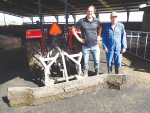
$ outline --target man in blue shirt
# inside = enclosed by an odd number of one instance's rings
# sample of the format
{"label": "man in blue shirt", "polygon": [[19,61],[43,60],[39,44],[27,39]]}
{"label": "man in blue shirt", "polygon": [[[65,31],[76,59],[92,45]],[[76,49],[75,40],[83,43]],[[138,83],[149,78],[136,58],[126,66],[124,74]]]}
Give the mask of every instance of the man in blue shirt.
{"label": "man in blue shirt", "polygon": [[[82,43],[82,50],[84,62],[84,77],[88,77],[89,58],[90,54],[91,53],[92,53],[94,61],[95,74],[98,75],[99,73],[99,66],[100,52],[97,40],[100,39],[101,31],[100,26],[100,22],[97,18],[93,17],[93,15],[95,12],[96,11],[94,6],[92,5],[90,6],[88,6],[86,10],[87,15],[86,17],[79,20],[76,25],[73,26],[72,31],[74,35],[78,40],[78,41]],[[81,29],[82,37],[80,37],[77,35],[76,30],[79,30],[77,29]],[[97,32],[98,30],[98,34]]]}
{"label": "man in blue shirt", "polygon": [[[105,26],[103,33],[103,37],[102,40],[103,44],[103,48],[106,53],[107,64],[108,68],[108,73],[111,73],[112,72],[112,68],[113,62],[115,66],[115,73],[118,74],[119,74],[119,68],[121,65],[122,57],[122,53],[124,53],[125,52],[127,47],[126,40],[126,35],[125,31],[124,26],[123,24],[117,22],[117,14],[116,12],[112,12],[110,16],[111,23],[109,23],[109,24]],[[114,59],[114,62],[113,61]]]}

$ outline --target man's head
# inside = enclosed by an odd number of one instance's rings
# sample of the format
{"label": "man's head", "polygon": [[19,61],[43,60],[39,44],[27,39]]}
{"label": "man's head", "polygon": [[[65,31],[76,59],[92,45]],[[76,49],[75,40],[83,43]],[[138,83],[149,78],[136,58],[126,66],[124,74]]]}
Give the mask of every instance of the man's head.
{"label": "man's head", "polygon": [[96,11],[95,7],[92,5],[88,6],[86,9],[87,17],[92,17],[93,15]]}
{"label": "man's head", "polygon": [[112,12],[110,15],[110,19],[112,24],[116,24],[117,22],[117,12]]}

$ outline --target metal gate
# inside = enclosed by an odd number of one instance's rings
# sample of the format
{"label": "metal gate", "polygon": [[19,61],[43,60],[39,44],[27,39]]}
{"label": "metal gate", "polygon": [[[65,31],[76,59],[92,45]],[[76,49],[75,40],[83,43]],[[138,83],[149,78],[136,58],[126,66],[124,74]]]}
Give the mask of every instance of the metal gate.
{"label": "metal gate", "polygon": [[126,30],[127,42],[127,52],[131,53],[137,56],[145,59],[150,61],[150,32],[133,31],[130,31]]}

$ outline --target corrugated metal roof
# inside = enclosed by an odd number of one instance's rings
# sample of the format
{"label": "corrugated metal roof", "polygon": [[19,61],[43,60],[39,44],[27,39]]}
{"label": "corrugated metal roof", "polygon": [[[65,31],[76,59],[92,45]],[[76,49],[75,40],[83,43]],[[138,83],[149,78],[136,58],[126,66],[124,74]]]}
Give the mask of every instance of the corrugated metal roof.
{"label": "corrugated metal roof", "polygon": [[[80,14],[84,14],[85,12],[85,8],[90,5],[94,5],[96,7],[97,13],[105,13],[113,11],[121,12],[128,11],[128,12],[133,11],[138,11],[139,9],[139,5],[147,3],[148,0],[68,0],[68,13],[71,15]],[[3,12],[14,15],[18,16],[27,17],[39,16],[38,5],[38,0],[1,0],[0,3],[0,11]],[[64,15],[65,13],[65,5],[64,0],[41,0],[42,15],[45,16],[51,16]]]}

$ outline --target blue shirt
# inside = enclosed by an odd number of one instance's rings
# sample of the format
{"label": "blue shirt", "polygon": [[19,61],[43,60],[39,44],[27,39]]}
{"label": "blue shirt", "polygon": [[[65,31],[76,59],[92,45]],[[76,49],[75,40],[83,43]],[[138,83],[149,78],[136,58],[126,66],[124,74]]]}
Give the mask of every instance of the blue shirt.
{"label": "blue shirt", "polygon": [[82,45],[90,47],[94,46],[98,44],[97,41],[97,35],[98,37],[97,33],[97,29],[100,29],[100,22],[97,18],[93,17],[93,21],[90,22],[87,18],[87,15],[86,17],[79,20],[76,25],[73,26],[77,29],[81,28],[79,29],[81,29],[82,37],[84,40],[85,38],[85,43]]}
{"label": "blue shirt", "polygon": [[107,47],[108,51],[113,51],[113,50],[117,51],[121,51],[123,48],[127,48],[126,37],[126,33],[124,27],[124,25],[120,23],[116,23],[115,29],[113,31],[112,26],[110,22],[109,24],[105,26],[103,33],[103,37],[102,39],[103,45],[103,49],[106,49]]}

